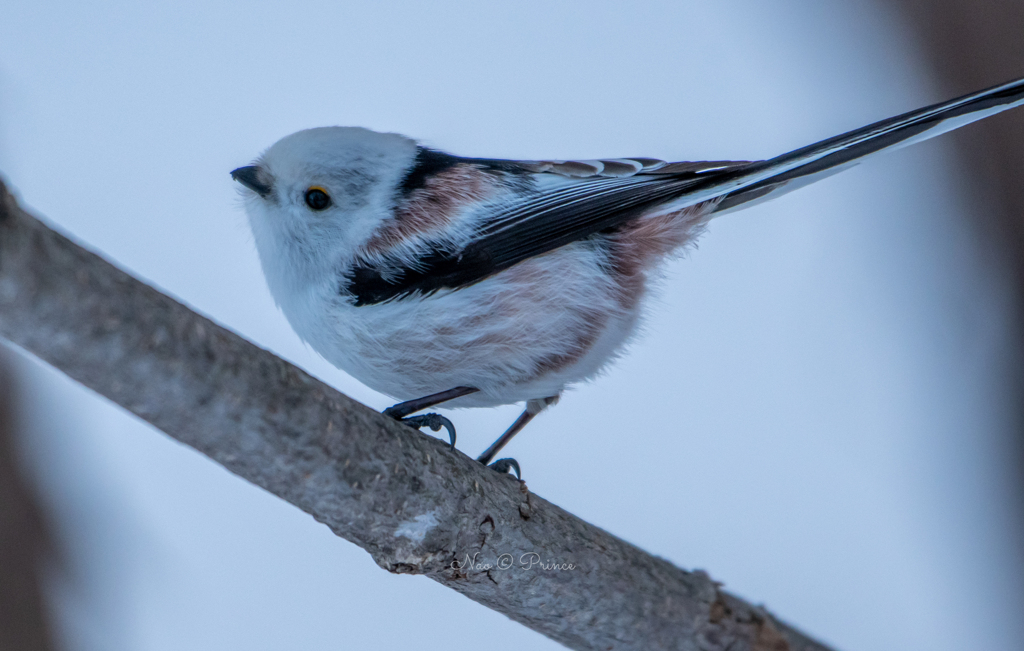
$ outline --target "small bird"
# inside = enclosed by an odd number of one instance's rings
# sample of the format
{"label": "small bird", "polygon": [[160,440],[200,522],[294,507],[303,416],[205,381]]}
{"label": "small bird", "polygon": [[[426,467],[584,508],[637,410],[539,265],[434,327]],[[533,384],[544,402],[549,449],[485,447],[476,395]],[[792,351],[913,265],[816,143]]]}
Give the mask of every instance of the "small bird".
{"label": "small bird", "polygon": [[520,469],[514,459],[493,460],[499,450],[538,413],[556,402],[566,387],[592,378],[616,358],[636,331],[649,284],[663,263],[697,239],[712,217],[770,199],[845,169],[873,154],[915,143],[1024,103],[1023,79],[888,119],[765,161],[667,162],[650,158],[525,161],[460,157],[422,146],[405,136],[353,127],[314,128],[291,134],[267,149],[254,164],[230,172],[240,184],[261,264],[272,295],[299,336],[333,364],[378,391],[403,401],[384,412],[415,427],[446,428],[454,448],[455,427],[439,414],[411,415],[444,402],[453,407],[483,407],[525,402],[525,411],[478,460],[502,472]]}

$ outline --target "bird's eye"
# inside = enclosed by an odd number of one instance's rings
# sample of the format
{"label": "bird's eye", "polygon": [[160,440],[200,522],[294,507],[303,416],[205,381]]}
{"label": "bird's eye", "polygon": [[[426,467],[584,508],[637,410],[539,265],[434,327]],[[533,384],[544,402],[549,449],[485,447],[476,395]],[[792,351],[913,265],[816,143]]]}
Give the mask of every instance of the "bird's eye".
{"label": "bird's eye", "polygon": [[305,202],[309,208],[315,211],[321,211],[329,207],[331,203],[330,197],[324,189],[318,186],[313,186],[306,191],[304,196]]}

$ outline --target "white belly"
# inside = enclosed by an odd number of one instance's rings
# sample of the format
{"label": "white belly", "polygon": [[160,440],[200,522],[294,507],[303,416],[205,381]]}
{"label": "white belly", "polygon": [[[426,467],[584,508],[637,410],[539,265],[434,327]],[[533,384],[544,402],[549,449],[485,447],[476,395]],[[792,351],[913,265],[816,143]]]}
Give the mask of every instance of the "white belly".
{"label": "white belly", "polygon": [[453,407],[493,406],[558,395],[566,386],[592,377],[618,352],[636,328],[638,317],[637,301],[622,301],[620,288],[604,266],[603,250],[583,241],[527,261],[472,286],[450,292],[354,308],[328,287],[320,296],[309,296],[304,305],[282,305],[295,330],[329,361],[372,388],[402,401],[461,386],[477,387],[481,392],[451,402]]}

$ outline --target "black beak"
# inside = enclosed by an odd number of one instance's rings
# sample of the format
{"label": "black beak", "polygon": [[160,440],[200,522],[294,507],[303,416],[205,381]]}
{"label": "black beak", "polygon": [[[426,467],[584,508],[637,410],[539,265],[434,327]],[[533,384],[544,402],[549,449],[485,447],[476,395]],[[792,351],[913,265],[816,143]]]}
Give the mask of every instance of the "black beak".
{"label": "black beak", "polygon": [[259,167],[255,166],[246,166],[235,169],[231,173],[232,178],[246,187],[255,192],[265,199],[272,193],[272,186],[261,179],[261,171]]}

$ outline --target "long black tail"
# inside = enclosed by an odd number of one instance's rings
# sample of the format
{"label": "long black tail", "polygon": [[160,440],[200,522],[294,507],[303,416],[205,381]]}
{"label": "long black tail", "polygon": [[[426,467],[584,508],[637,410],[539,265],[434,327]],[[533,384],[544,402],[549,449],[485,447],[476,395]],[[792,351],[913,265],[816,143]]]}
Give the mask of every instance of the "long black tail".
{"label": "long black tail", "polygon": [[729,211],[780,196],[838,172],[878,153],[896,149],[925,140],[1011,108],[1024,104],[1024,78],[1005,84],[898,116],[804,147],[769,160],[752,163],[695,185],[682,199],[682,205],[690,205],[721,196],[717,212]]}

